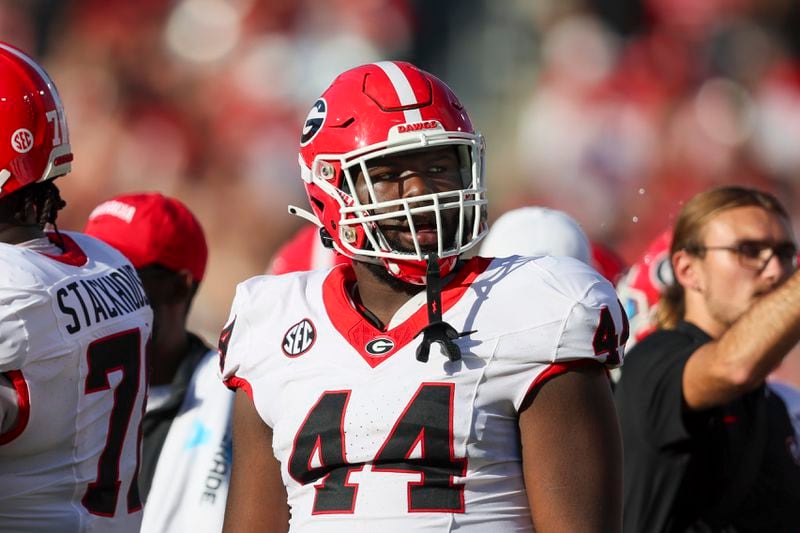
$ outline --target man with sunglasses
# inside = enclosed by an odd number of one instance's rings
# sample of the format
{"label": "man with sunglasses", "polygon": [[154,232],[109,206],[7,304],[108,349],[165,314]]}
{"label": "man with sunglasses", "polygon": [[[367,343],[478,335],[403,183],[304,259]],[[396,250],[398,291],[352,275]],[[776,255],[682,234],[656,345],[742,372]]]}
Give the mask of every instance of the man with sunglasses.
{"label": "man with sunglasses", "polygon": [[659,330],[642,340],[628,355],[615,395],[623,433],[625,477],[625,531],[800,531],[800,452],[785,404],[764,384],[767,376],[800,339],[800,274],[796,274],[797,250],[788,214],[774,196],[754,189],[729,186],[702,192],[685,205],[675,225],[670,250],[674,281],[659,301],[657,316]]}
{"label": "man with sunglasses", "polygon": [[147,348],[149,371],[149,389],[142,429],[143,438],[139,490],[145,505],[141,531],[217,531],[221,529],[228,487],[230,446],[230,417],[233,395],[218,380],[217,351],[211,348],[199,337],[185,329],[192,302],[205,273],[207,258],[207,244],[200,224],[188,208],[178,200],[158,193],[142,193],[118,196],[97,206],[90,215],[85,232],[117,248],[136,268],[153,311],[153,334]]}

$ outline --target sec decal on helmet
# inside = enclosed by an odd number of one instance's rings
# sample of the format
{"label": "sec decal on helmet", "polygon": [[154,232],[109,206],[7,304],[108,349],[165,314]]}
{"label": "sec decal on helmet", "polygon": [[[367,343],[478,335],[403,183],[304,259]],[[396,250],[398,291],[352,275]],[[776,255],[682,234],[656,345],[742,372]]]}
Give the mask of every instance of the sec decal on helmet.
{"label": "sec decal on helmet", "polygon": [[54,83],[43,69],[30,57],[18,49],[6,43],[0,42],[0,132],[0,199],[26,185],[55,178],[67,174],[71,169],[72,156],[67,125],[63,107]]}
{"label": "sec decal on helmet", "polygon": [[[303,125],[299,158],[301,173],[312,212],[291,206],[288,211],[311,221],[329,234],[334,248],[345,257],[384,265],[391,274],[409,283],[425,284],[425,251],[418,241],[413,217],[434,215],[438,240],[436,250],[442,276],[447,275],[460,255],[478,243],[487,230],[483,138],[473,127],[465,110],[452,90],[438,78],[408,63],[400,62],[380,62],[357,67],[342,73],[313,105]],[[381,157],[441,146],[451,146],[457,154],[462,186],[458,189],[387,201],[376,198],[368,168],[371,161]],[[380,222],[389,219],[404,220],[410,229],[414,244],[414,250],[399,249],[391,244],[381,232]],[[452,239],[443,239],[442,212],[457,213],[457,228]],[[364,202],[354,193],[356,180],[360,175],[365,180],[369,198]]]}

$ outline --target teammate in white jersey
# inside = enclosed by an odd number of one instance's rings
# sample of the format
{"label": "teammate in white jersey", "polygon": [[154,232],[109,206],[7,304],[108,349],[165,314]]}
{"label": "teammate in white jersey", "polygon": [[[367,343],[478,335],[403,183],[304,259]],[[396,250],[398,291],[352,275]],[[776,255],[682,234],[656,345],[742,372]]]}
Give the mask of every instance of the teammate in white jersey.
{"label": "teammate in white jersey", "polygon": [[233,394],[220,383],[217,352],[186,328],[190,309],[206,270],[208,250],[203,229],[188,207],[176,199],[152,192],[119,195],[97,206],[90,215],[84,231],[117,248],[131,261],[139,274],[154,313],[153,337],[147,348],[150,367],[150,388],[142,426],[143,439],[139,489],[145,508],[142,529],[144,533],[174,532],[215,533],[221,530],[230,471],[230,418]]}
{"label": "teammate in white jersey", "polygon": [[58,210],[65,206],[52,180],[69,172],[72,158],[64,112],[53,82],[36,62],[12,46],[0,42],[0,256],[0,532],[136,532],[143,516],[137,481],[141,421],[147,386],[144,350],[151,331],[152,313],[139,279],[130,263],[117,251],[96,239],[77,233],[44,232],[47,224],[55,225]]}
{"label": "teammate in white jersey", "polygon": [[322,239],[353,262],[327,270],[254,278],[239,285],[229,320],[219,340],[223,379],[237,391],[234,414],[234,461],[224,531],[519,531],[619,532],[621,517],[621,446],[606,368],[620,364],[627,327],[612,286],[595,271],[576,259],[551,257],[459,260],[461,255],[479,242],[487,229],[482,136],[475,132],[461,103],[443,82],[407,63],[384,62],[357,67],[340,75],[314,105],[303,127],[300,154],[301,172],[313,212],[289,208],[322,228]]}

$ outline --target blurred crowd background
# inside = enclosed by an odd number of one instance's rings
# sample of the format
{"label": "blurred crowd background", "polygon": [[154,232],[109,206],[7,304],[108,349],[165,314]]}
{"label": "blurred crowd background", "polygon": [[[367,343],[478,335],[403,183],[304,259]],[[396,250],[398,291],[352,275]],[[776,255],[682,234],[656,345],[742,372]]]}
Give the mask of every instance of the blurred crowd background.
{"label": "blurred crowd background", "polygon": [[381,59],[407,59],[442,78],[460,95],[477,127],[486,134],[491,219],[516,206],[535,204],[561,209],[578,219],[591,239],[609,245],[630,263],[672,221],[683,201],[698,191],[720,183],[750,184],[777,193],[800,222],[800,79],[800,2],[785,0],[0,0],[0,37],[39,57],[57,83],[67,112],[75,160],[72,174],[58,182],[69,204],[59,219],[61,228],[80,230],[94,205],[120,192],[158,190],[184,200],[203,222],[210,244],[210,267],[189,324],[213,341],[225,320],[236,282],[263,272],[273,252],[305,222],[287,215],[286,204],[306,202],[298,173],[297,152],[300,127],[311,104],[340,70]]}

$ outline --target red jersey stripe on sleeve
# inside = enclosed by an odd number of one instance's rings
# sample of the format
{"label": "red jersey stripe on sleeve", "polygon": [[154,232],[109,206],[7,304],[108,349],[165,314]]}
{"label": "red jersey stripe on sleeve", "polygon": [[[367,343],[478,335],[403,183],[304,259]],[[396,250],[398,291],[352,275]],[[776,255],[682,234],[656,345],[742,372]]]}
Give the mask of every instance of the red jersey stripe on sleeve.
{"label": "red jersey stripe on sleeve", "polygon": [[[551,364],[542,372],[536,376],[528,388],[524,398],[523,403],[528,399],[531,394],[535,392],[537,388],[552,378],[577,368],[593,365],[602,364],[598,360],[585,358]],[[607,368],[606,375],[609,375]]]}
{"label": "red jersey stripe on sleeve", "polygon": [[245,379],[237,376],[233,376],[224,380],[224,384],[231,390],[235,391],[237,389],[241,388],[248,396],[252,402],[253,398],[252,387],[250,383]]}
{"label": "red jersey stripe on sleeve", "polygon": [[16,370],[5,372],[6,377],[11,381],[17,393],[18,414],[16,422],[14,426],[4,433],[0,435],[0,445],[6,444],[12,441],[20,435],[27,426],[30,414],[30,402],[29,389],[21,371]]}

